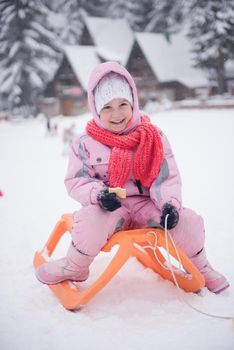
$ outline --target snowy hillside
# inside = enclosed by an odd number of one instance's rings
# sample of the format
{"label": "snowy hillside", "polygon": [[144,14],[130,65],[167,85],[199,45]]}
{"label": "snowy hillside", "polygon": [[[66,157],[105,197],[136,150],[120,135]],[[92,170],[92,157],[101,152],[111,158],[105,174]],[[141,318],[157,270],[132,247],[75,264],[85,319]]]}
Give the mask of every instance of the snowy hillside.
{"label": "snowy hillside", "polygon": [[[234,348],[234,329],[231,321],[208,317],[194,311],[181,301],[174,286],[140,265],[133,257],[106,288],[102,291],[85,307],[77,312],[66,311],[57,301],[47,286],[40,284],[35,278],[32,264],[34,253],[43,246],[50,232],[62,213],[75,211],[79,206],[67,196],[63,181],[67,164],[67,157],[62,156],[62,129],[75,122],[77,132],[83,131],[89,115],[84,115],[76,118],[56,118],[59,134],[52,137],[46,136],[46,128],[44,119],[0,123],[0,157],[1,161],[0,188],[5,194],[0,199],[1,245],[0,266],[1,287],[0,292],[0,350],[7,350],[60,350],[69,349],[91,350],[95,348],[105,350],[135,350],[152,349],[230,350]],[[205,290],[202,297],[191,293],[184,294],[184,298],[200,310],[214,314],[234,316],[234,258],[233,254],[234,238],[234,136],[234,110],[184,111],[161,112],[152,119],[167,135],[173,147],[182,176],[184,205],[192,208],[203,216],[206,224],[206,243],[207,253],[211,263],[229,278],[231,287],[221,295],[217,296]],[[92,265],[90,278],[84,285],[89,285],[106,265],[110,258],[109,254],[101,253]],[[55,255],[60,256],[67,250],[68,238],[63,241]]]}

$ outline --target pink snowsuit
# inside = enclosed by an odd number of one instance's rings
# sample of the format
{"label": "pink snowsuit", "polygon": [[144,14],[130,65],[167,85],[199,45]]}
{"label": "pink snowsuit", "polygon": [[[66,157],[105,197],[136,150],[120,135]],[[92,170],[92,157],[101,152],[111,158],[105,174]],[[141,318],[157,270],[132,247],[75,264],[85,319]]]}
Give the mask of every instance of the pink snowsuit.
{"label": "pink snowsuit", "polygon": [[[164,203],[172,203],[179,212],[179,223],[170,232],[177,245],[181,247],[188,257],[193,257],[203,248],[205,240],[203,219],[193,211],[182,207],[181,192],[181,179],[172,150],[165,135],[161,132],[164,151],[164,159],[159,174],[149,189],[138,185],[132,173],[125,185],[127,195],[127,199],[121,200],[122,207],[112,212],[106,211],[100,208],[97,201],[97,195],[103,189],[109,186],[108,177],[108,165],[111,149],[107,146],[97,141],[86,133],[79,135],[72,144],[65,184],[69,195],[77,201],[82,204],[82,208],[73,215],[72,241],[76,249],[84,254],[95,257],[106,243],[109,237],[119,230],[150,227],[158,227]],[[113,62],[108,62],[97,67],[90,79],[88,91],[90,108],[95,121],[99,127],[104,128],[95,109],[93,90],[102,77],[110,72],[115,72],[124,76],[132,88],[133,98],[133,121],[129,127],[124,130],[125,135],[139,123],[141,114],[139,110],[136,87],[131,75],[121,66]]]}

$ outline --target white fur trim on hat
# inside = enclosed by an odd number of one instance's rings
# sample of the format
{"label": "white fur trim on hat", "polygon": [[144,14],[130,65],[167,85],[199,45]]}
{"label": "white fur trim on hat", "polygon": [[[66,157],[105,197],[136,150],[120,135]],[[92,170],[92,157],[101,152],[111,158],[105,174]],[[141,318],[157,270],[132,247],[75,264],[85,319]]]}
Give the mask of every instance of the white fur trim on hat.
{"label": "white fur trim on hat", "polygon": [[126,99],[133,107],[133,98],[130,85],[129,85],[127,81],[124,77],[117,73],[113,72],[109,73],[101,79],[95,88],[94,92],[95,106],[98,114],[100,114],[101,109],[109,102],[115,98],[122,98]]}

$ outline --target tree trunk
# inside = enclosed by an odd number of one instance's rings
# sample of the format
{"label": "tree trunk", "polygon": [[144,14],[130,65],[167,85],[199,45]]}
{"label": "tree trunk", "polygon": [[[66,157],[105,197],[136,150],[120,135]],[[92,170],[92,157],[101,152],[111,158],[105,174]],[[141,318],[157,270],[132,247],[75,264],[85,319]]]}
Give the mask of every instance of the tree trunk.
{"label": "tree trunk", "polygon": [[218,92],[219,94],[223,94],[227,92],[227,84],[225,79],[225,75],[224,60],[221,58],[218,65],[216,69],[216,76],[218,87]]}

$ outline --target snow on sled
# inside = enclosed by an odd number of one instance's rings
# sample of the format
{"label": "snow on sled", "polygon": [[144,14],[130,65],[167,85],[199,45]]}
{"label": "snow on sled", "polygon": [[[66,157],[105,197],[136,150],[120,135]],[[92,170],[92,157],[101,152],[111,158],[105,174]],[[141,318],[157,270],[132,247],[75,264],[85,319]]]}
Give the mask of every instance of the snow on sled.
{"label": "snow on sled", "polygon": [[[116,232],[109,240],[102,250],[104,252],[110,252],[113,246],[118,245],[118,250],[103,272],[92,285],[85,290],[81,290],[72,281],[67,281],[53,285],[47,285],[52,291],[64,307],[69,310],[76,310],[88,303],[99,291],[105,287],[127,261],[130,257],[134,256],[146,267],[151,269],[165,279],[175,283],[175,275],[178,286],[187,292],[196,292],[203,288],[205,283],[204,278],[180,248],[176,247],[171,241],[166,239],[164,230],[154,228],[141,229]],[[71,232],[72,224],[72,214],[64,214],[57,223],[43,249],[35,253],[33,264],[35,269],[42,264],[47,261],[46,257],[51,256],[64,233]],[[176,267],[179,261],[180,266]],[[172,258],[173,264],[171,262]]]}

